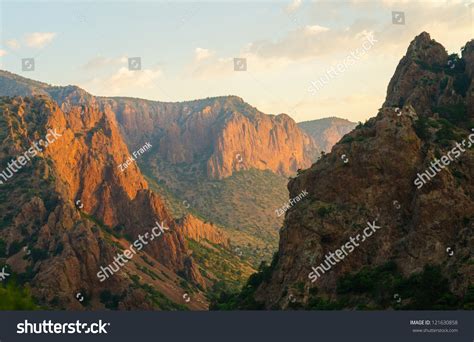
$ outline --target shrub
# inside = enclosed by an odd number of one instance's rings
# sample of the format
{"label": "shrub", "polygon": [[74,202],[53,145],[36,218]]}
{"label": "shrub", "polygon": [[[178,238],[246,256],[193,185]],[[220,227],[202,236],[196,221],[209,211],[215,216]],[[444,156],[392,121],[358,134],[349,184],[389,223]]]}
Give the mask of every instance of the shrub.
{"label": "shrub", "polygon": [[35,310],[39,308],[35,303],[28,289],[20,287],[10,280],[7,285],[0,286],[0,310]]}
{"label": "shrub", "polygon": [[9,247],[9,251],[8,256],[11,256],[15,254],[21,250],[22,245],[20,241],[15,241],[11,243]]}
{"label": "shrub", "polygon": [[442,118],[447,120],[451,123],[458,126],[463,123],[468,119],[466,104],[461,103],[451,105],[435,107],[431,110],[434,112],[438,112]]}
{"label": "shrub", "polygon": [[6,248],[6,244],[4,240],[0,238],[0,258],[8,256],[7,255]]}
{"label": "shrub", "polygon": [[117,310],[120,302],[123,298],[123,296],[117,295],[112,294],[111,291],[107,290],[103,290],[100,294],[100,299],[101,303],[103,303],[106,308],[113,310]]}
{"label": "shrub", "polygon": [[33,262],[35,262],[43,260],[48,258],[48,252],[45,250],[36,248],[32,248],[31,251],[31,255]]}
{"label": "shrub", "polygon": [[466,75],[468,74],[462,73],[464,74],[456,75],[453,83],[453,87],[456,92],[457,93],[464,97],[465,97],[468,89],[471,82],[471,79]]}
{"label": "shrub", "polygon": [[427,140],[430,138],[430,134],[428,126],[428,122],[427,118],[423,117],[421,117],[415,121],[414,126],[415,131],[418,137],[422,140]]}

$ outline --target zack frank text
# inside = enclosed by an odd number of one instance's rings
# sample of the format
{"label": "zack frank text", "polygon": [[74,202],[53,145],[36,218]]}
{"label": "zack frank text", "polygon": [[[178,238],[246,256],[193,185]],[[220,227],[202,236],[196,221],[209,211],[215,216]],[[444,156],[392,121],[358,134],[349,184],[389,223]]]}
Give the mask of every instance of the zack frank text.
{"label": "zack frank text", "polygon": [[132,163],[136,162],[136,158],[140,157],[141,156],[146,152],[152,148],[152,145],[148,142],[136,151],[134,151],[130,157],[123,163],[118,165],[119,168],[121,172],[125,171]]}
{"label": "zack frank text", "polygon": [[295,197],[291,199],[280,208],[275,210],[275,212],[277,215],[279,217],[285,214],[286,211],[288,210],[308,194],[309,193],[305,190],[303,190],[300,194]]}

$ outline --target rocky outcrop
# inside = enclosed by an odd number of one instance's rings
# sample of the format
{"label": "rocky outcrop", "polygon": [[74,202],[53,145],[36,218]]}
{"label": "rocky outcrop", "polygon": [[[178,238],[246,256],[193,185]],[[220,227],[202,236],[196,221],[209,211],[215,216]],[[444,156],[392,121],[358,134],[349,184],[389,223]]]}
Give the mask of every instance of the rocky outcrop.
{"label": "rocky outcrop", "polygon": [[192,239],[196,241],[201,241],[206,240],[215,244],[218,244],[227,247],[229,246],[229,239],[224,232],[217,227],[211,223],[205,223],[191,215],[187,214],[179,223],[177,229],[183,233],[185,237]]}
{"label": "rocky outcrop", "polygon": [[[120,242],[114,235],[129,236],[133,241],[141,235],[149,234],[158,222],[170,228],[161,237],[147,243],[143,251],[169,274],[182,274],[192,283],[205,287],[205,283],[188,250],[184,235],[179,231],[159,196],[150,191],[135,162],[123,171],[119,167],[130,155],[115,122],[97,107],[94,102],[79,105],[69,102],[62,103],[63,110],[49,96],[3,98],[1,104],[2,116],[3,148],[0,154],[0,160],[5,161],[24,153],[33,143],[43,139],[49,128],[56,133],[56,138],[34,158],[26,171],[15,174],[2,191],[7,203],[15,203],[17,207],[5,205],[0,209],[3,217],[10,217],[9,221],[3,221],[0,239],[6,242],[10,261],[15,272],[27,274],[32,285],[33,292],[41,301],[42,305],[66,308],[83,308],[75,296],[78,290],[93,297],[90,308],[102,308],[100,292],[106,290],[119,295],[123,303],[131,303],[133,298],[144,296],[143,290],[131,286],[132,280],[125,274],[147,275],[129,263],[122,272],[100,284],[97,274],[101,266],[106,266],[113,262],[118,252],[117,246],[122,245],[122,249],[128,248],[131,242]],[[182,291],[179,287],[159,283],[157,287],[175,297]],[[27,264],[19,262],[18,253],[25,253],[30,247],[31,256]],[[126,304],[128,308],[154,308],[153,303],[148,301],[140,304]],[[27,186],[36,195],[28,200]],[[19,245],[23,248],[16,254]],[[158,281],[156,276],[150,282]]]}
{"label": "rocky outcrop", "polygon": [[[343,292],[340,281],[343,277],[367,269],[375,269],[391,261],[405,278],[422,272],[427,265],[439,267],[441,276],[446,278],[438,283],[447,285],[454,296],[462,298],[474,281],[473,253],[474,249],[474,150],[468,149],[420,188],[414,184],[418,174],[429,168],[432,161],[445,155],[472,133],[472,101],[469,94],[472,88],[472,41],[465,46],[462,59],[457,59],[453,69],[443,46],[430,39],[428,33],[422,33],[411,44],[389,85],[386,103],[376,116],[347,135],[328,154],[289,183],[290,198],[297,196],[303,189],[310,193],[305,200],[288,210],[280,236],[279,252],[272,265],[270,273],[257,289],[254,298],[268,308],[295,306],[295,302],[304,307],[319,307],[340,300]],[[374,221],[380,229],[341,261],[336,262],[314,282],[310,273],[325,260],[325,256],[339,249],[366,226]],[[364,290],[376,285],[364,283],[364,277],[343,290],[355,292],[354,296],[337,305],[352,308],[357,307]],[[393,293],[380,293],[378,298],[388,298],[382,307],[393,306]],[[424,306],[449,305],[436,298],[437,304],[425,302]],[[396,285],[389,282],[384,284],[384,292]],[[438,279],[431,277],[426,286],[430,287]],[[370,297],[369,302],[374,303],[377,297]],[[425,293],[432,290],[417,288]],[[423,277],[412,279],[412,284]],[[365,277],[375,274],[365,272]]]}
{"label": "rocky outcrop", "polygon": [[318,151],[330,152],[331,148],[346,134],[348,133],[356,127],[356,123],[351,122],[348,120],[333,117],[297,123],[299,127],[313,138],[317,147]]}

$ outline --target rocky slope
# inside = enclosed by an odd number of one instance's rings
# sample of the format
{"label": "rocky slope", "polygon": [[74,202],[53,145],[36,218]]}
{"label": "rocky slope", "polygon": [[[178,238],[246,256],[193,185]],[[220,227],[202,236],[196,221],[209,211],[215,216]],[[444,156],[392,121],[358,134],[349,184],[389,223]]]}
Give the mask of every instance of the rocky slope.
{"label": "rocky slope", "polygon": [[[103,110],[96,98],[76,87],[52,87],[42,83],[27,80],[7,72],[0,72],[0,95],[19,96],[1,98],[2,171],[12,158],[27,151],[31,144],[44,136],[50,127],[58,132],[58,141],[52,144],[35,159],[31,169],[13,177],[11,183],[2,184],[2,228],[0,232],[0,258],[4,257],[22,283],[30,283],[35,296],[44,307],[77,308],[85,307],[74,297],[79,290],[87,299],[86,307],[94,309],[104,307],[119,309],[180,309],[187,307],[200,310],[207,306],[202,290],[213,282],[201,275],[188,247],[187,238],[203,241],[207,239],[228,248],[228,241],[217,228],[189,215],[180,223],[173,219],[161,198],[150,190],[135,162],[122,171],[120,167],[131,155],[122,137],[114,113],[107,109]],[[103,283],[99,282],[97,274],[101,266],[107,266],[118,252],[127,248],[141,235],[149,234],[158,221],[170,229],[144,248],[143,256],[125,265],[123,270]],[[184,303],[181,294],[192,289],[195,301]],[[32,260],[25,252],[32,247]],[[204,226],[205,231],[192,231]],[[183,281],[190,283],[183,289]]]}
{"label": "rocky slope", "polygon": [[[252,276],[244,291],[226,303],[217,303],[216,308],[296,308],[317,309],[368,308],[435,309],[474,308],[474,292],[474,150],[467,148],[468,136],[474,143],[473,91],[472,76],[474,56],[474,40],[463,47],[462,58],[447,54],[444,48],[424,32],[413,40],[389,84],[386,101],[376,116],[347,135],[324,157],[289,183],[290,199],[305,190],[310,194],[287,212],[280,236],[279,250],[270,266],[261,268],[259,273]],[[362,234],[368,222],[379,227],[374,234],[348,252],[339,251],[337,261],[325,261],[326,255],[339,249],[358,234]],[[428,169],[433,161],[449,155],[454,159],[421,188],[415,182],[419,174]],[[464,140],[466,148],[454,158],[451,150]],[[314,271],[322,262],[325,267],[316,278]]]}
{"label": "rocky slope", "polygon": [[[271,259],[271,251],[276,248],[277,232],[283,220],[274,213],[287,199],[286,176],[294,175],[299,168],[308,167],[319,153],[311,137],[305,133],[286,115],[265,115],[235,96],[220,97],[179,103],[167,103],[130,98],[104,98],[94,97],[76,86],[55,87],[42,83],[28,80],[5,72],[5,93],[36,94],[49,94],[67,113],[76,105],[84,113],[83,105],[92,105],[95,109],[105,113],[108,119],[118,127],[131,153],[148,142],[155,147],[137,161],[149,180],[158,184],[155,190],[172,202],[173,213],[181,213],[176,218],[191,212],[199,217],[225,228],[239,245],[244,246],[256,265],[263,259]],[[248,184],[252,184],[252,190],[248,191]],[[261,210],[253,210],[256,205]]]}
{"label": "rocky slope", "polygon": [[347,120],[334,117],[320,119],[302,122],[297,123],[299,127],[313,138],[319,151],[330,152],[331,148],[346,134],[355,128],[357,124]]}
{"label": "rocky slope", "polygon": [[[79,303],[74,297],[74,288],[96,295],[92,308],[101,307],[97,291],[128,291],[131,282],[130,277],[121,273],[101,285],[96,275],[100,268],[112,262],[120,241],[110,242],[114,234],[134,238],[151,231],[156,221],[165,223],[171,230],[145,247],[146,253],[159,263],[169,273],[180,274],[193,284],[205,287],[205,283],[194,263],[186,246],[185,239],[168,213],[159,197],[147,189],[147,184],[136,166],[132,165],[123,173],[116,166],[130,155],[116,127],[104,114],[93,107],[84,106],[82,116],[80,108],[74,107],[66,115],[50,97],[2,98],[2,168],[7,166],[6,161],[25,152],[32,143],[44,137],[49,127],[58,133],[57,141],[51,144],[32,161],[30,173],[24,171],[12,176],[12,183],[1,184],[5,196],[2,207],[2,216],[10,218],[3,225],[0,236],[8,251],[7,264],[11,260],[15,272],[29,271],[34,294],[40,299],[42,305],[55,305],[61,307],[77,307]],[[19,245],[26,249],[31,248],[33,259],[25,263],[17,258],[24,255],[24,250],[14,251]],[[130,290],[123,299],[124,304],[128,302],[127,296],[135,297],[137,291]],[[140,308],[143,304],[130,304],[129,308]],[[32,190],[24,192],[26,184],[30,184]],[[180,288],[173,285],[175,294]],[[144,300],[143,305],[153,307]]]}

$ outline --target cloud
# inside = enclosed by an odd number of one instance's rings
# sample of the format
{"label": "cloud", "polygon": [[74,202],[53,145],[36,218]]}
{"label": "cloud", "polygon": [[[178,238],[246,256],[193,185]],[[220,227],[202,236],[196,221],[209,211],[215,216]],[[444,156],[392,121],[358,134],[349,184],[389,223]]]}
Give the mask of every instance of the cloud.
{"label": "cloud", "polygon": [[52,32],[36,32],[32,33],[26,34],[24,39],[28,47],[37,48],[41,48],[52,42],[56,35],[56,33]]}
{"label": "cloud", "polygon": [[127,63],[127,57],[111,58],[98,55],[85,63],[81,68],[85,69],[86,70],[95,70],[114,65],[124,64]]}
{"label": "cloud", "polygon": [[7,47],[8,47],[13,50],[16,50],[20,48],[21,47],[19,42],[15,39],[10,39],[12,40],[7,40],[6,43]]}
{"label": "cloud", "polygon": [[162,76],[162,72],[160,68],[145,69],[137,71],[131,71],[125,67],[121,67],[112,75],[102,78],[97,77],[88,82],[84,86],[85,89],[92,89],[93,92],[97,94],[108,94],[113,95],[134,92],[138,90],[148,89],[152,88],[156,85],[156,81]]}
{"label": "cloud", "polygon": [[292,0],[285,9],[287,13],[291,13],[294,12],[300,8],[302,3],[302,0]]}
{"label": "cloud", "polygon": [[210,57],[214,54],[214,52],[209,50],[210,49],[199,48],[199,47],[195,49],[195,57],[196,61],[200,61],[206,59]]}
{"label": "cloud", "polygon": [[309,25],[305,27],[305,30],[307,34],[316,34],[329,31],[329,29],[325,27],[317,25]]}
{"label": "cloud", "polygon": [[2,57],[6,55],[8,53],[4,50],[0,49],[0,57]]}
{"label": "cloud", "polygon": [[[415,2],[402,2],[394,9],[405,12],[406,25],[393,25],[391,21],[392,2],[388,1],[376,5],[372,2],[362,1],[354,1],[350,3],[338,3],[322,2],[312,3],[307,6],[307,12],[310,24],[290,31],[276,39],[274,37],[253,42],[247,47],[248,52],[268,60],[275,59],[288,59],[292,61],[301,61],[325,58],[329,59],[334,58],[338,54],[344,54],[358,47],[360,43],[357,38],[363,32],[373,32],[380,42],[377,47],[381,53],[389,54],[391,53],[400,54],[405,52],[409,42],[423,31],[427,31],[434,37],[445,43],[448,49],[457,43],[456,50],[472,36],[472,20],[463,1],[446,3],[441,1]],[[344,25],[333,25],[326,27],[323,23],[344,22]],[[351,18],[341,17],[343,12],[351,12]]]}

